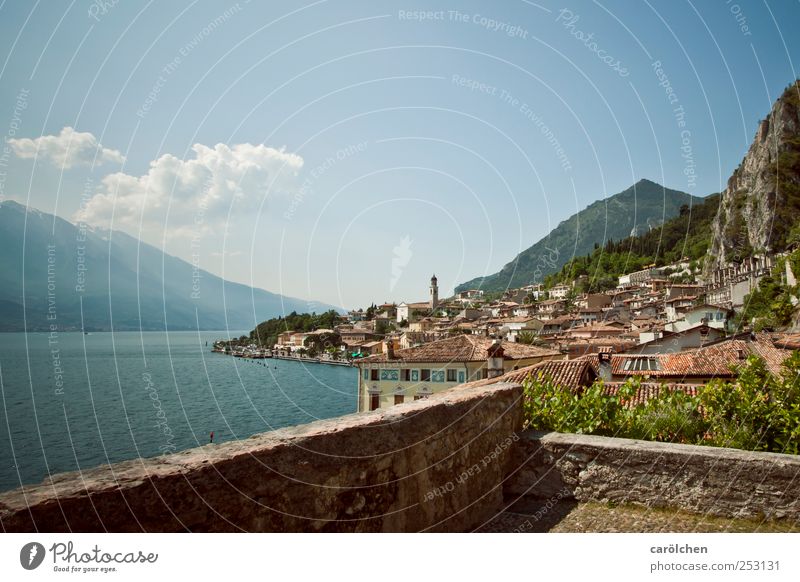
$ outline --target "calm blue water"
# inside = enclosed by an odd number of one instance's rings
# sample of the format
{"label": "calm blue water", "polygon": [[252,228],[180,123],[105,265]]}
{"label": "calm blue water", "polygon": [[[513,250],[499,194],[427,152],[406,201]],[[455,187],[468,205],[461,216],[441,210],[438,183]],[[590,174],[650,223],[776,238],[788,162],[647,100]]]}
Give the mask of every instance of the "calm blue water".
{"label": "calm blue water", "polygon": [[239,336],[242,332],[143,332],[114,333],[59,333],[55,344],[49,345],[47,333],[0,333],[0,396],[0,490],[12,489],[23,484],[37,483],[50,474],[139,457],[147,457],[207,444],[211,430],[215,433],[214,442],[228,441],[279,428],[352,413],[356,407],[357,371],[353,368],[275,360],[245,360],[209,352],[214,338]]}

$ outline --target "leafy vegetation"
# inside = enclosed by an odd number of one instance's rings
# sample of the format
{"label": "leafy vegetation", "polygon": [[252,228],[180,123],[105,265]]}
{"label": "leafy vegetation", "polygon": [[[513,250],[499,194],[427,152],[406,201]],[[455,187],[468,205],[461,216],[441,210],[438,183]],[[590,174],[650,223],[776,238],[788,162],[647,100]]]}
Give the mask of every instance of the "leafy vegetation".
{"label": "leafy vegetation", "polygon": [[641,230],[660,231],[656,226],[662,222],[678,215],[682,207],[692,204],[696,207],[704,200],[679,191],[669,189],[648,180],[641,180],[633,186],[624,191],[605,199],[597,201],[562,222],[545,237],[520,254],[495,274],[474,279],[456,287],[456,292],[474,288],[479,288],[488,291],[500,291],[533,283],[541,283],[545,276],[556,272],[571,259],[590,253],[597,242],[612,239],[621,239]]}
{"label": "leafy vegetation", "polygon": [[584,275],[585,281],[577,291],[602,291],[616,286],[620,275],[642,269],[650,265],[661,266],[677,262],[684,258],[689,260],[691,268],[698,268],[711,242],[711,225],[719,207],[720,195],[715,193],[691,208],[687,204],[681,207],[677,216],[667,221],[660,227],[638,236],[629,237],[616,242],[610,239],[604,246],[596,245],[592,253],[571,259],[558,273],[545,278],[545,284],[549,286],[562,282],[570,282]]}
{"label": "leafy vegetation", "polygon": [[795,308],[792,302],[792,298],[798,298],[798,286],[790,286],[782,283],[782,274],[785,268],[785,261],[789,262],[795,274],[799,273],[794,267],[800,264],[800,250],[796,250],[783,259],[777,262],[770,275],[764,276],[760,281],[757,289],[745,297],[744,308],[741,313],[737,315],[737,324],[743,325],[752,323],[755,331],[759,331],[767,329],[779,329],[787,326],[791,323]]}
{"label": "leafy vegetation", "polygon": [[308,336],[304,341],[305,354],[312,358],[324,353],[326,353],[338,360],[339,353],[338,346],[342,345],[341,335],[332,331],[322,334]]}
{"label": "leafy vegetation", "polygon": [[535,343],[537,338],[536,334],[530,331],[522,331],[517,334],[516,341],[519,343],[527,345],[532,345]]}
{"label": "leafy vegetation", "polygon": [[738,369],[738,379],[734,384],[716,380],[699,389],[696,396],[677,390],[662,389],[657,397],[631,405],[640,385],[638,378],[627,382],[612,395],[606,394],[601,380],[577,394],[554,384],[549,377],[530,378],[525,384],[525,415],[527,424],[534,429],[726,447],[796,454],[800,453],[800,353],[794,352],[784,363],[782,373],[777,377],[769,373],[763,360],[753,355]]}
{"label": "leafy vegetation", "polygon": [[270,319],[259,324],[249,335],[250,342],[260,345],[270,347],[276,343],[279,334],[288,331],[313,331],[319,329],[332,329],[337,324],[339,316],[333,309],[322,314],[310,313],[300,314],[293,312],[284,317]]}

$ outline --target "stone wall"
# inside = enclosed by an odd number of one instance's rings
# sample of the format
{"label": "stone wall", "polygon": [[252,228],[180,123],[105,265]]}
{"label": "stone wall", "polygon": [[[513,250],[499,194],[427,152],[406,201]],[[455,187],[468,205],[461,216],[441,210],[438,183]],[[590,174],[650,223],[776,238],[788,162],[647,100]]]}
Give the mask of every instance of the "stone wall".
{"label": "stone wall", "polygon": [[589,501],[638,504],[643,506],[679,508],[692,512],[728,517],[785,519],[800,523],[800,456],[751,452],[731,449],[649,442],[594,436],[526,431],[521,436],[512,464],[516,469],[506,482],[506,504],[527,497],[547,499],[563,496],[564,487],[579,502]]}
{"label": "stone wall", "polygon": [[167,456],[126,462],[87,471],[57,475],[44,483],[0,495],[0,521],[4,531],[80,532],[269,531],[467,531],[485,522],[502,503],[502,481],[511,469],[509,464],[522,422],[520,385],[499,384],[488,387],[465,387],[382,411],[338,418],[255,436],[246,440],[202,447]]}
{"label": "stone wall", "polygon": [[245,440],[201,447],[172,455],[105,466],[80,473],[63,473],[39,485],[0,494],[0,525],[4,531],[78,532],[253,531],[400,532],[473,530],[518,501],[554,500],[608,502],[670,508],[725,517],[785,519],[800,523],[800,456],[795,456],[556,433],[522,432],[521,386],[507,383],[458,387],[430,398],[377,411],[342,417],[255,436]]}

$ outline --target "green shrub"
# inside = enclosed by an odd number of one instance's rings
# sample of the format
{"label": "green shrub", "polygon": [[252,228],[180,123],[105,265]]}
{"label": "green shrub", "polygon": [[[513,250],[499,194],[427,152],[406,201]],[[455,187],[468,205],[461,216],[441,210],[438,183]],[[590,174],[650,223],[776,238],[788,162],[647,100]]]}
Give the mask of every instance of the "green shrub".
{"label": "green shrub", "polygon": [[715,380],[700,388],[695,396],[679,389],[662,388],[657,396],[633,405],[632,400],[639,390],[640,379],[633,379],[621,385],[614,394],[607,394],[602,382],[598,381],[581,392],[574,393],[553,383],[551,378],[542,375],[525,381],[524,412],[527,426],[534,429],[706,445],[796,454],[800,453],[800,353],[794,352],[784,363],[781,374],[777,377],[770,374],[763,360],[753,355],[738,369],[738,380],[733,383]]}

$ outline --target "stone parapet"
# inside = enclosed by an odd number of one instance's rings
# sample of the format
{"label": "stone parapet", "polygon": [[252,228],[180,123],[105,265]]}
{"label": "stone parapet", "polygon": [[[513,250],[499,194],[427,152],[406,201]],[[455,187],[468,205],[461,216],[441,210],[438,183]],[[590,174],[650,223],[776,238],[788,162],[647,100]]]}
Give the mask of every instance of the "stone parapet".
{"label": "stone parapet", "polygon": [[502,502],[502,485],[522,425],[521,386],[500,383],[490,387],[458,389],[382,411],[347,416],[262,434],[240,441],[201,447],[166,456],[129,461],[86,471],[56,475],[42,484],[0,494],[0,521],[5,531],[73,532],[171,532],[176,531],[335,532],[467,531],[491,517]]}
{"label": "stone parapet", "polygon": [[578,503],[590,501],[640,505],[655,508],[678,508],[693,512],[731,518],[786,519],[800,524],[800,456],[711,447],[651,442],[583,435],[525,431],[520,439],[513,465],[517,468],[507,481],[505,498],[512,501],[525,497],[548,499],[567,490]]}

